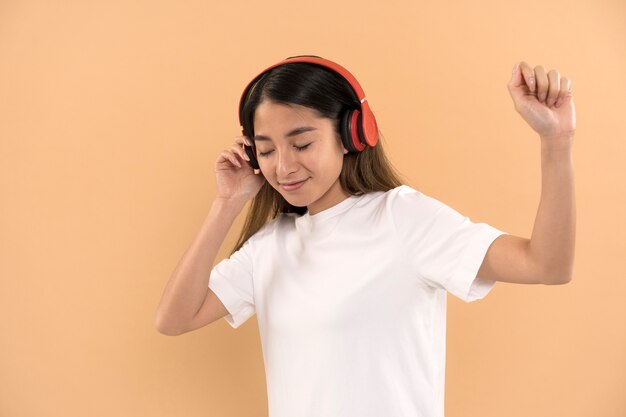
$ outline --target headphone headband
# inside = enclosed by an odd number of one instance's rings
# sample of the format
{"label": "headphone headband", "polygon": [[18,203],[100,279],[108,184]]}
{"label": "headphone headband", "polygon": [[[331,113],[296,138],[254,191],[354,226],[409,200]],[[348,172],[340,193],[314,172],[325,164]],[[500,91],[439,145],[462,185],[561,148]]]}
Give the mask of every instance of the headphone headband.
{"label": "headphone headband", "polygon": [[307,55],[300,56],[289,57],[275,64],[268,67],[262,71],[250,81],[244,90],[240,99],[239,116],[240,125],[243,126],[243,108],[248,91],[255,82],[265,73],[271,69],[284,64],[300,62],[315,64],[331,69],[347,80],[356,94],[360,102],[363,103],[366,99],[362,88],[356,79],[347,69],[336,63],[317,56]]}
{"label": "headphone headband", "polygon": [[354,76],[344,67],[332,61],[317,56],[309,55],[301,55],[287,58],[265,69],[252,79],[248,84],[241,95],[238,116],[243,135],[243,110],[249,90],[263,74],[275,67],[286,64],[300,62],[315,64],[331,69],[347,80],[350,85],[357,96],[360,103],[361,113],[362,120],[360,124],[365,141],[369,146],[375,146],[378,140],[378,127],[374,116],[370,108],[362,88]]}

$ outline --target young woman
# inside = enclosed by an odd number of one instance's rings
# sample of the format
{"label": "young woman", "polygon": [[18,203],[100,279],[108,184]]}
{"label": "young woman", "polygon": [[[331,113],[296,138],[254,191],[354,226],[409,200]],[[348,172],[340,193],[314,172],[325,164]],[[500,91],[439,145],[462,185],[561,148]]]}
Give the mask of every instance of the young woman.
{"label": "young woman", "polygon": [[[516,65],[508,86],[516,109],[541,137],[543,179],[541,201],[531,239],[509,235],[487,224],[473,222],[445,204],[403,183],[385,157],[374,116],[356,79],[342,66],[319,57],[301,56],[287,59],[261,72],[244,91],[239,108],[243,134],[216,161],[217,194],[200,232],[173,272],[156,313],[158,331],[173,336],[198,329],[223,317],[235,329],[256,313],[261,338],[266,374],[270,417],[443,416],[444,395],[446,300],[447,291],[467,302],[483,298],[497,281],[526,284],[562,284],[572,278],[575,225],[573,170],[570,156],[576,121],[569,80],[540,66]],[[210,267],[233,221],[250,199],[251,204],[243,230],[231,256]]]}

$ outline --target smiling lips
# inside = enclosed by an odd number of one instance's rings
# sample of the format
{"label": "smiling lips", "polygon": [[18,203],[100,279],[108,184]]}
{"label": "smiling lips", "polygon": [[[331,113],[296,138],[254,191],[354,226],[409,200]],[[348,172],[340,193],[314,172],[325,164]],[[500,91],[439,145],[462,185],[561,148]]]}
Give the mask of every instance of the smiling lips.
{"label": "smiling lips", "polygon": [[305,183],[307,179],[304,180],[299,182],[286,183],[282,183],[281,186],[285,191],[293,191],[298,189]]}

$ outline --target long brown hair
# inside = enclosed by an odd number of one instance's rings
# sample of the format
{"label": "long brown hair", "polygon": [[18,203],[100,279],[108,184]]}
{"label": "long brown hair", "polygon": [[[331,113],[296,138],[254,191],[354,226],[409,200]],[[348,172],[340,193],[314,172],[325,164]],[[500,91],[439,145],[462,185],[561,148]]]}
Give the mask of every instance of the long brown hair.
{"label": "long brown hair", "polygon": [[[267,100],[283,104],[295,104],[311,108],[321,116],[334,120],[335,130],[340,135],[339,123],[343,112],[352,108],[358,108],[360,104],[358,98],[346,80],[332,70],[313,64],[300,62],[281,65],[272,69],[263,75],[252,88],[243,109],[243,132],[249,139],[254,137],[253,119],[255,110],[262,101]],[[402,179],[384,153],[382,143],[384,139],[379,129],[379,141],[375,147],[367,147],[359,153],[345,153],[339,180],[342,188],[352,195],[378,191],[387,191],[403,184]],[[281,213],[295,213],[302,215],[307,211],[307,207],[297,207],[290,204],[266,181],[252,201],[242,230],[231,254],[240,249],[243,244],[269,221],[275,218]]]}

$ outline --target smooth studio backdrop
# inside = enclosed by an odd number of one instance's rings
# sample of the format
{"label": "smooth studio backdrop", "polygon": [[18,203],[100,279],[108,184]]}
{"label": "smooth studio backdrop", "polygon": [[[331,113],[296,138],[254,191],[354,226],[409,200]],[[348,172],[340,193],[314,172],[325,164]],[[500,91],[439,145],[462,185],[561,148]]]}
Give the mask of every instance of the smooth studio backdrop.
{"label": "smooth studio backdrop", "polygon": [[[243,87],[261,70],[290,55],[312,54],[333,60],[349,69],[361,83],[377,118],[390,159],[413,187],[449,205],[476,222],[486,222],[509,233],[526,237],[531,235],[541,190],[540,139],[515,111],[506,87],[515,62],[543,65],[571,79],[578,120],[574,149],[577,207],[577,237],[573,282],[562,286],[498,284],[485,299],[467,304],[448,294],[446,417],[626,416],[626,275],[624,271],[626,194],[626,149],[624,117],[626,90],[626,3],[620,0],[580,1],[328,1],[183,1],[68,1],[58,2],[2,0],[0,10],[0,417],[267,416],[265,377],[256,317],[235,331],[223,320],[179,337],[162,336],[154,328],[154,312],[170,273],[196,234],[216,192],[213,162],[240,132],[236,110]],[[229,253],[244,219],[241,215],[228,237],[216,262]]]}

